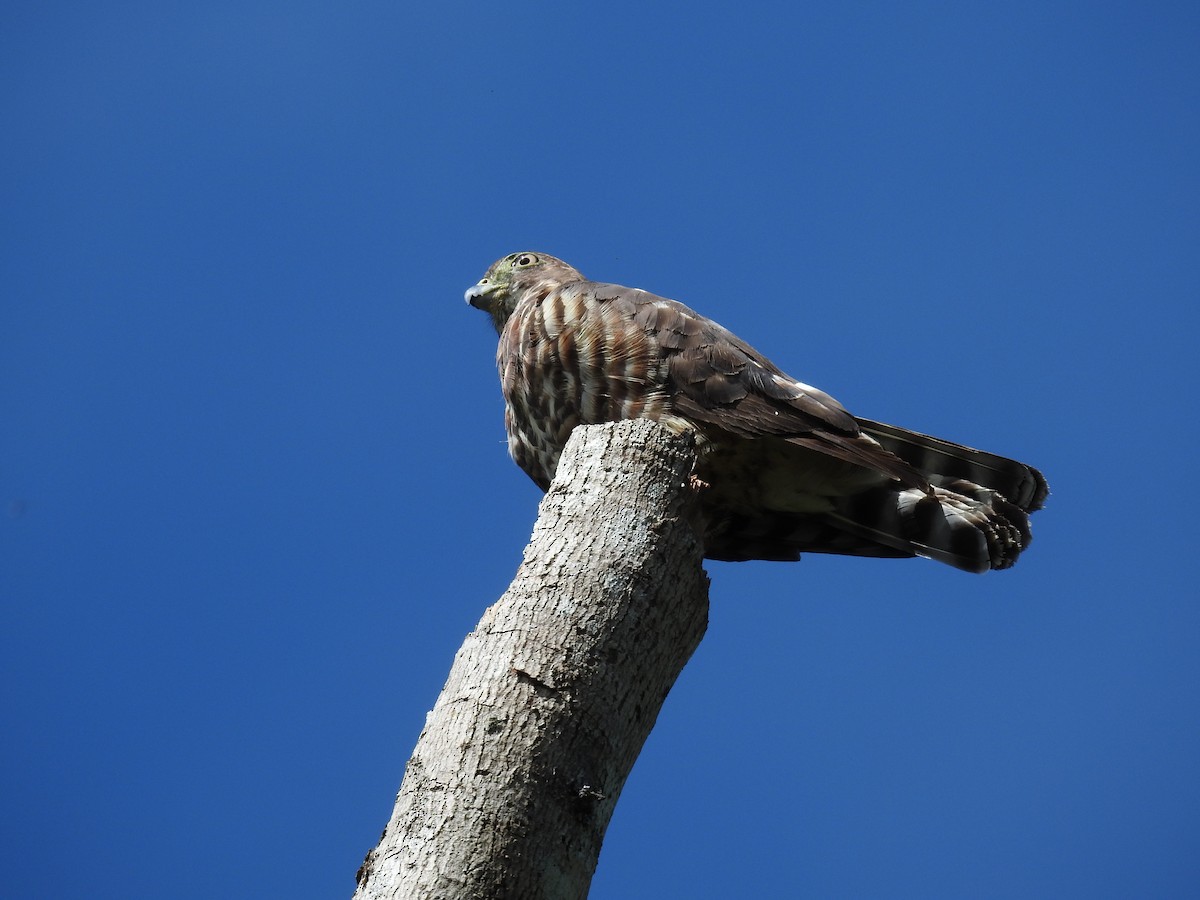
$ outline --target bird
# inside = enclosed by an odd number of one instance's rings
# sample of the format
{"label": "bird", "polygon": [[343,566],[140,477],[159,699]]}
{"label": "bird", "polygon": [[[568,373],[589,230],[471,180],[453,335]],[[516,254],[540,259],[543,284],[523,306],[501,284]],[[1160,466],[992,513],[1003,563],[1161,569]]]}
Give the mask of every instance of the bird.
{"label": "bird", "polygon": [[496,359],[505,405],[505,425],[511,458],[543,490],[548,490],[566,441],[575,427],[644,417],[694,439],[706,559],[796,561],[805,552],[884,558],[925,557],[973,573],[1010,568],[1031,541],[1029,514],[1041,508],[1049,490],[1039,470],[1014,460],[888,424],[854,416],[832,396],[790,376],[734,333],[680,302],[634,288],[589,280],[565,261],[541,252],[522,251],[499,258],[465,294],[467,303],[487,313],[499,337]]}

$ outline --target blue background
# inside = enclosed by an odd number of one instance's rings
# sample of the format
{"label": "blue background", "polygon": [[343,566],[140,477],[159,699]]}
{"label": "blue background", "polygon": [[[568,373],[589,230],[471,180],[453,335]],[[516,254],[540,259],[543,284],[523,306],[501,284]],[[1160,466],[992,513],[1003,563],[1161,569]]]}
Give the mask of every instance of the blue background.
{"label": "blue background", "polygon": [[0,657],[2,692],[0,886],[7,897],[348,897],[357,867],[387,820],[402,769],[463,637],[510,582],[534,519],[539,492],[506,458],[491,327],[461,296],[496,257],[525,248],[561,255],[588,275],[680,298],[749,339],[789,372],[832,393],[855,412],[1017,457],[1044,468],[1054,493],[1016,570],[975,578],[929,562],[809,557],[799,564],[713,564],[711,629],[670,697],[617,807],[592,897],[1186,897],[1200,893],[1200,606],[1195,585],[1196,307],[1200,292],[1200,9],[1193,3],[638,4],[238,2],[10,5],[0,28]]}

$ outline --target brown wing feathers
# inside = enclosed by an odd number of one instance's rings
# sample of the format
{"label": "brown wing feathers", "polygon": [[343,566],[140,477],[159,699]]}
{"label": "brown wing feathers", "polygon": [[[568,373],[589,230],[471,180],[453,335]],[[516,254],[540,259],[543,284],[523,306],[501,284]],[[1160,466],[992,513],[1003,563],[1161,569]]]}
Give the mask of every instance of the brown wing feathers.
{"label": "brown wing feathers", "polygon": [[799,384],[732,334],[679,303],[639,292],[630,292],[641,296],[629,298],[643,307],[634,318],[658,331],[665,350],[664,333],[677,349],[669,358],[670,379],[675,389],[673,397],[675,410],[698,422],[704,422],[741,438],[781,437],[801,446],[880,472],[909,486],[924,486],[928,482],[914,467],[874,442],[862,438],[856,420],[828,395]]}

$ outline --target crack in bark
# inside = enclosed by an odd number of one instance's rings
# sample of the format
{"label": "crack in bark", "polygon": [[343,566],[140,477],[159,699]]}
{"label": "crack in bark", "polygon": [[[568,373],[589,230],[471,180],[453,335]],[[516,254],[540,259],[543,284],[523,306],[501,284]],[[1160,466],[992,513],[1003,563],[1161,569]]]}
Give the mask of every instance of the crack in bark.
{"label": "crack in bark", "polygon": [[561,690],[545,682],[523,669],[513,667],[509,670],[515,674],[520,682],[531,684],[539,695],[560,696]]}

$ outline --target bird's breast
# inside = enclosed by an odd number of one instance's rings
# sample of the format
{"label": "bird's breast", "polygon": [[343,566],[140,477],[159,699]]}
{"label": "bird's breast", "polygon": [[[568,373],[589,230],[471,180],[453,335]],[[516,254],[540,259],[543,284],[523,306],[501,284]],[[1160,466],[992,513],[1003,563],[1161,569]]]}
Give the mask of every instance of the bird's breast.
{"label": "bird's breast", "polygon": [[548,487],[563,448],[574,426],[648,417],[673,424],[666,385],[666,361],[654,335],[636,324],[625,303],[611,302],[564,289],[540,299],[527,298],[518,304],[501,335],[497,360],[506,406],[506,423],[510,452],[516,462],[543,488]]}

